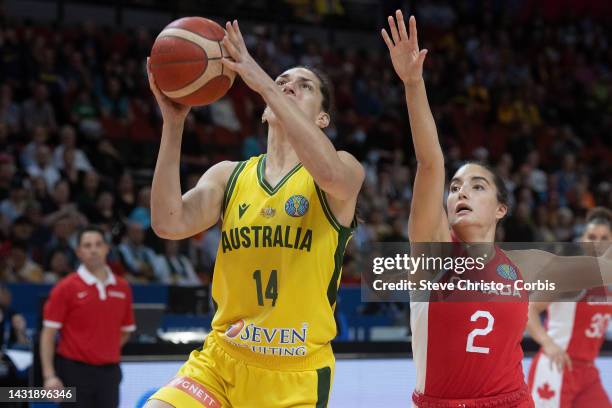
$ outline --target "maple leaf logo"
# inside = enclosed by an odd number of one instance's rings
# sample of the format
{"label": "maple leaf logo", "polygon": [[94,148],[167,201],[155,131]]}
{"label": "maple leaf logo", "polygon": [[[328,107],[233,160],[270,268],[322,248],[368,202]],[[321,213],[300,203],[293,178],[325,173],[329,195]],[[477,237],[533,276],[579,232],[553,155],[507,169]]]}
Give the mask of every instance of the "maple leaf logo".
{"label": "maple leaf logo", "polygon": [[541,386],[537,388],[537,391],[541,399],[543,399],[547,400],[552,399],[555,394],[555,391],[550,388],[550,385],[546,382]]}

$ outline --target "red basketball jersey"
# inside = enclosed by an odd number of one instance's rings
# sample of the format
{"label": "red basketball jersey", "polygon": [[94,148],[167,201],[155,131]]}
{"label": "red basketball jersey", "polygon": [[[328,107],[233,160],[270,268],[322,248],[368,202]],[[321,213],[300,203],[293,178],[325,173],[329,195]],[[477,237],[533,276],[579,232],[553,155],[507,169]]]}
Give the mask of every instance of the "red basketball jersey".
{"label": "red basketball jersey", "polygon": [[[471,298],[477,301],[452,301],[411,302],[411,320],[413,356],[417,371],[416,393],[437,398],[484,398],[526,389],[522,366],[523,355],[521,341],[527,323],[528,307],[528,295],[526,291],[516,289],[514,283],[522,280],[520,272],[502,250],[496,248],[495,255],[477,275],[481,280],[501,283],[508,289],[487,291]],[[447,272],[441,280],[455,281],[459,278],[455,273]]]}
{"label": "red basketball jersey", "polygon": [[577,302],[561,302],[551,303],[547,311],[547,318],[546,327],[548,335],[561,347],[567,352],[572,359],[587,361],[593,361],[597,356],[604,340],[608,322],[612,314],[612,304],[607,302],[607,291],[601,287],[582,292],[577,298]]}

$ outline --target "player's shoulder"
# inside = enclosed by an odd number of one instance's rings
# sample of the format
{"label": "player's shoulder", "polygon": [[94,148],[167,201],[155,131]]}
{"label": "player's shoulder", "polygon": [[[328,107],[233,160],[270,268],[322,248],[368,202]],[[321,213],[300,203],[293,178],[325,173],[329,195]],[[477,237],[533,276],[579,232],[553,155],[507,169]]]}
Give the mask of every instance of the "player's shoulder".
{"label": "player's shoulder", "polygon": [[528,268],[539,267],[549,262],[555,255],[549,252],[537,249],[519,249],[517,250],[508,250],[502,251],[507,258],[519,268]]}
{"label": "player's shoulder", "polygon": [[209,168],[204,175],[203,179],[211,179],[225,184],[234,174],[238,173],[242,170],[248,165],[254,163],[252,162],[258,161],[261,156],[255,156],[243,161],[233,161],[227,160],[219,162]]}
{"label": "player's shoulder", "polygon": [[228,175],[242,162],[236,161],[225,160],[220,162],[219,162],[209,168],[206,173],[220,174],[224,174]]}

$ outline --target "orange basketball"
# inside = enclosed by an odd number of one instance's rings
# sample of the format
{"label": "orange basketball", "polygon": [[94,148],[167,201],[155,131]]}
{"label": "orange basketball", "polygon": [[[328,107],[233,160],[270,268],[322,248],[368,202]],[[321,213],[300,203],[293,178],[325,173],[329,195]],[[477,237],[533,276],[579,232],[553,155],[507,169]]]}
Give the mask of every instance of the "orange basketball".
{"label": "orange basketball", "polygon": [[208,19],[200,17],[186,17],[174,21],[164,28],[162,32],[158,35],[152,48],[150,57],[151,69],[157,84],[163,93],[174,101],[186,105],[194,106],[210,104],[224,96],[231,86],[236,74],[221,63],[221,59],[228,56],[227,52],[221,43],[226,31],[217,23]]}

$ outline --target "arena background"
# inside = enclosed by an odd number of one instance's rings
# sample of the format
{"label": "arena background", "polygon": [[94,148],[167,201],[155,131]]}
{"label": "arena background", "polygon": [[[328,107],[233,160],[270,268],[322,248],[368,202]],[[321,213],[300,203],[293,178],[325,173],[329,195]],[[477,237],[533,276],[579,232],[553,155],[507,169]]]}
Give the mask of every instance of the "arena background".
{"label": "arena background", "polygon": [[[52,284],[75,268],[74,232],[87,221],[102,225],[114,241],[110,261],[115,271],[133,282],[139,331],[125,348],[121,407],[136,407],[145,395],[166,381],[193,348],[198,348],[210,325],[209,287],[219,235],[218,227],[179,243],[183,259],[192,265],[196,278],[174,284],[160,266],[159,259],[177,249],[154,236],[150,227],[149,190],[162,122],[146,80],[144,63],[156,34],[169,22],[181,16],[200,15],[221,22],[238,17],[253,57],[273,76],[296,64],[320,66],[334,82],[336,107],[328,133],[337,148],[349,150],[365,165],[368,174],[358,203],[361,222],[347,250],[337,312],[339,334],[333,345],[339,360],[330,407],[407,406],[414,382],[407,304],[361,303],[359,289],[360,273],[351,255],[372,241],[407,241],[407,223],[415,164],[403,94],[378,33],[389,13],[397,7],[417,16],[422,47],[430,49],[425,69],[428,92],[450,173],[465,159],[475,158],[489,162],[499,171],[512,193],[512,213],[499,231],[498,241],[572,241],[582,232],[586,211],[598,204],[612,209],[612,50],[609,46],[612,4],[604,0],[431,1],[319,0],[227,0],[222,2],[189,0],[76,1],[0,0],[0,277],[11,293],[3,289],[0,304],[24,315],[28,328],[13,327],[25,336],[2,336],[11,349],[36,350],[40,307]],[[191,110],[185,129],[180,172],[187,190],[209,166],[223,159],[240,160],[265,151],[265,129],[260,123],[263,101],[238,80],[225,99],[211,106]],[[607,341],[598,363],[606,389],[612,393],[612,343]],[[129,264],[129,250],[146,247],[146,266]],[[36,357],[33,368],[22,373],[21,381],[40,384]],[[537,347],[526,335],[523,348],[530,357]]]}

